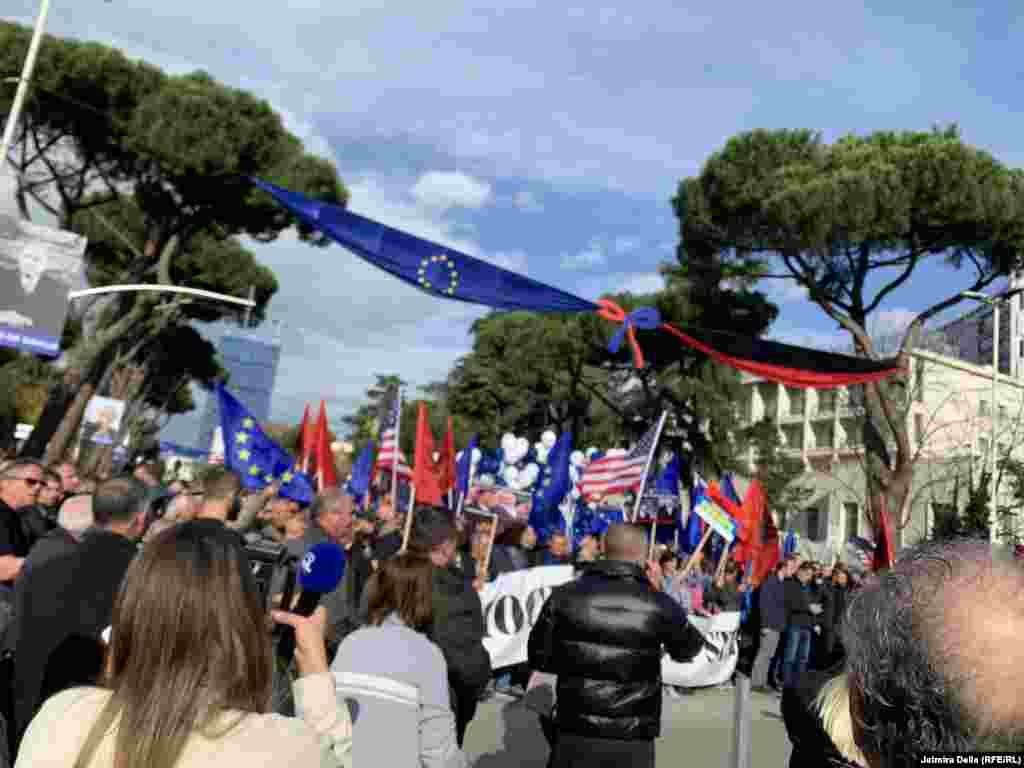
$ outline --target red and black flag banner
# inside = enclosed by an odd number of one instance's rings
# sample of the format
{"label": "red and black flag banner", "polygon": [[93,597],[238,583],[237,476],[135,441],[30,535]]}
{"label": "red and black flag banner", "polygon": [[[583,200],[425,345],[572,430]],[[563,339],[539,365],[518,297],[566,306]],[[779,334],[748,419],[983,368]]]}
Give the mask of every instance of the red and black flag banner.
{"label": "red and black flag banner", "polygon": [[878,381],[901,372],[902,368],[897,359],[874,360],[810,349],[748,336],[741,336],[719,331],[688,329],[686,333],[664,322],[660,327],[691,347],[726,365],[787,386],[807,388],[832,388]]}

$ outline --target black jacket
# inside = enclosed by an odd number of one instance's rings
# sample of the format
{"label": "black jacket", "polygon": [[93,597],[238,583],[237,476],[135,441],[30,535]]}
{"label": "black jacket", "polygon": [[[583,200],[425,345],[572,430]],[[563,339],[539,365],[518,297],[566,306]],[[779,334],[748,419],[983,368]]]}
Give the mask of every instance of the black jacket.
{"label": "black jacket", "polygon": [[805,588],[797,577],[791,577],[785,580],[784,593],[787,626],[795,628],[811,628],[819,621],[810,610],[813,596],[809,585]]}
{"label": "black jacket", "polygon": [[823,610],[822,621],[824,631],[831,633],[838,633],[841,629],[848,600],[849,588],[829,584],[823,592],[822,597]]}
{"label": "black jacket", "polygon": [[136,543],[124,537],[104,530],[95,530],[88,533],[82,542],[71,554],[44,563],[26,573],[23,613],[18,622],[19,632],[14,641],[15,654],[14,701],[16,725],[20,734],[46,698],[69,687],[93,683],[102,669],[103,652],[99,636],[111,623],[113,605],[126,571],[137,552]]}
{"label": "black jacket", "polygon": [[660,735],[662,699],[661,666],[663,650],[679,663],[693,659],[704,645],[703,637],[687,620],[682,608],[666,594],[653,590],[639,566],[626,562],[602,561],[588,565],[581,578],[555,589],[543,607],[529,638],[529,656],[531,668],[558,676],[556,721],[559,730],[582,736],[623,740],[652,740]]}
{"label": "black jacket", "polygon": [[450,686],[457,697],[468,697],[475,700],[487,685],[492,673],[489,655],[483,645],[485,630],[482,607],[480,598],[462,572],[454,567],[434,568],[433,601],[434,619],[429,638],[441,649],[447,664]]}

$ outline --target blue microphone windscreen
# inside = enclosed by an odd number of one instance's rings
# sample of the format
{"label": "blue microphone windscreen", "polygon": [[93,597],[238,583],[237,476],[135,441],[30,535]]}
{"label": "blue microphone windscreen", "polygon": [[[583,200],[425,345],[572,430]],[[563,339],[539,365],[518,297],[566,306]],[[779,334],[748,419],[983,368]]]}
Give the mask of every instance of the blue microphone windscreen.
{"label": "blue microphone windscreen", "polygon": [[342,579],[345,570],[346,560],[346,555],[343,549],[336,544],[329,542],[323,542],[310,548],[303,557],[299,569],[299,583],[303,591],[323,593],[329,593],[334,591]]}

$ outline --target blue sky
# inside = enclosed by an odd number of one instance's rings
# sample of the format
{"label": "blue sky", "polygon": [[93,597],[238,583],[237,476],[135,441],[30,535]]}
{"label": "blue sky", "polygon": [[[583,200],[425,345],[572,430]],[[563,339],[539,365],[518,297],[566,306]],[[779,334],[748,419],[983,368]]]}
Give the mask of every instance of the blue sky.
{"label": "blue sky", "polygon": [[[967,140],[1015,167],[1024,163],[1024,113],[1018,102],[1024,16],[1007,2],[988,2],[982,10],[964,3],[748,2],[617,2],[556,6],[528,2],[411,4],[306,0],[149,3],[145,0],[53,0],[49,31],[109,43],[175,72],[203,68],[224,82],[252,90],[272,103],[311,150],[334,159],[352,194],[351,209],[588,296],[622,287],[657,288],[657,265],[673,256],[678,226],[668,203],[680,178],[698,172],[703,160],[737,132],[760,127],[819,128],[826,138],[878,129],[921,129],[956,121]],[[312,251],[288,237],[253,250],[277,272],[282,287],[270,309],[282,326],[286,346],[275,402],[275,418],[298,420],[304,401],[325,397],[335,418],[352,406],[377,372],[397,372],[416,384],[439,378],[469,346],[468,325],[482,311],[425,297],[366,266],[340,248]],[[842,342],[832,324],[793,287],[774,283],[768,289],[783,309],[773,336],[827,348]],[[966,280],[937,267],[923,271],[887,301],[879,325],[897,324]],[[3,17],[32,23],[36,0],[6,0]]]}

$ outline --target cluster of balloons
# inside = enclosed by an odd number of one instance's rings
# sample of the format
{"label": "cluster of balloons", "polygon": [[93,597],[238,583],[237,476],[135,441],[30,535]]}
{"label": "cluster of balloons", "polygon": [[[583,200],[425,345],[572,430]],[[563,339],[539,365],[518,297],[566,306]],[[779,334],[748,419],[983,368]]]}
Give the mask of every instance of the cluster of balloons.
{"label": "cluster of balloons", "polygon": [[[479,449],[474,449],[472,455],[473,471],[480,487],[506,487],[511,490],[523,492],[530,491],[541,477],[542,469],[557,441],[557,436],[552,430],[546,430],[539,440],[531,445],[527,438],[507,433],[502,436],[500,449],[493,454],[486,454]],[[591,447],[585,452],[577,450],[570,454],[570,476],[574,486],[572,493],[574,498],[579,498],[578,484],[586,467],[599,453],[597,448]],[[608,451],[609,455],[626,452],[626,450]],[[463,457],[461,451],[457,458]]]}

